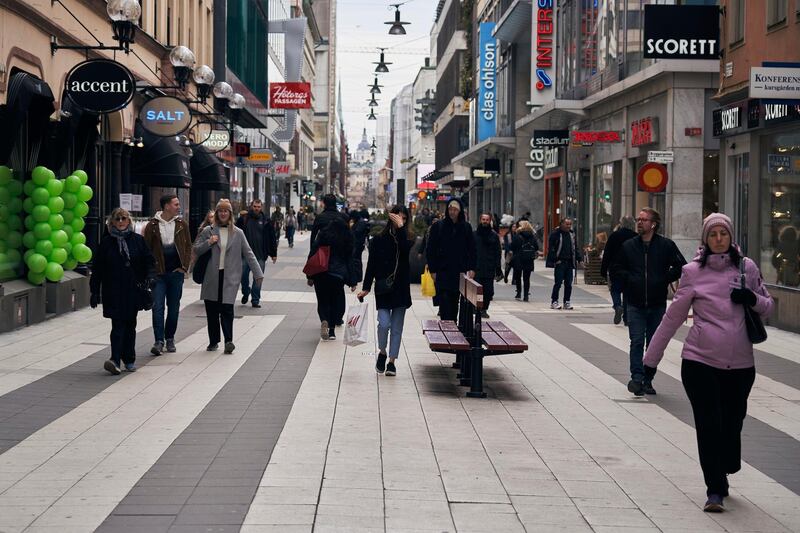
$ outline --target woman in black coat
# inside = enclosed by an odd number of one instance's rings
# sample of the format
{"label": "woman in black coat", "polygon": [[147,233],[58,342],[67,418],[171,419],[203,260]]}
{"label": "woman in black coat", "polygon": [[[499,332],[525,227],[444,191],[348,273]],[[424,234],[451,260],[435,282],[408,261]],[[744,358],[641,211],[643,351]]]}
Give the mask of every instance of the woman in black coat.
{"label": "woman in black coat", "polygon": [[[390,209],[389,222],[383,232],[372,239],[369,248],[369,255],[362,290],[358,295],[360,301],[372,290],[373,281],[375,282],[376,306],[378,313],[378,336],[379,352],[376,364],[376,372],[391,376],[396,375],[395,361],[398,357],[402,338],[405,312],[412,304],[410,291],[409,254],[414,243],[414,237],[408,226],[409,216],[408,210],[403,206],[395,205]],[[390,288],[386,288],[386,279],[393,280]],[[388,341],[391,332],[391,342]]]}
{"label": "woman in black coat", "polygon": [[104,364],[104,369],[114,375],[120,374],[121,360],[124,364],[125,369],[131,372],[135,371],[135,343],[137,316],[139,310],[144,309],[147,303],[144,292],[156,275],[155,260],[142,236],[134,232],[130,215],[125,209],[117,208],[112,211],[108,221],[108,233],[102,239],[94,255],[90,281],[91,297],[90,304],[93,309],[102,302],[104,317],[111,319],[112,325],[110,336],[112,356]]}
{"label": "woman in black coat", "polygon": [[328,271],[315,275],[307,282],[314,287],[317,299],[317,309],[320,322],[320,335],[323,340],[335,340],[335,326],[341,322],[345,309],[345,297],[344,288],[345,284],[351,285],[355,290],[355,283],[351,281],[353,276],[353,237],[344,218],[336,216],[332,218],[328,224],[317,232],[311,246],[309,257],[317,252],[320,246],[330,246],[330,253]]}
{"label": "woman in black coat", "polygon": [[[525,301],[529,301],[530,291],[530,280],[532,272],[534,268],[534,261],[538,257],[540,248],[532,227],[529,222],[523,220],[519,222],[518,229],[513,239],[510,247],[512,258],[512,265],[514,269],[514,274],[513,278],[516,289],[515,299]],[[524,298],[522,295],[524,290]]]}

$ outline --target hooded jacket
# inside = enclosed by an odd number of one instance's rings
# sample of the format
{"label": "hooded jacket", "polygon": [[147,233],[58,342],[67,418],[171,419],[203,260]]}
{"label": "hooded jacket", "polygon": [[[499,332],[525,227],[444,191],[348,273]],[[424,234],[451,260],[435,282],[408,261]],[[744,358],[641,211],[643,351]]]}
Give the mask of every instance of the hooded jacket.
{"label": "hooded jacket", "polygon": [[277,258],[277,240],[275,232],[272,226],[268,221],[266,216],[263,212],[256,214],[251,208],[246,215],[240,216],[236,222],[236,226],[244,232],[247,241],[254,254],[259,261],[266,261],[266,257]]}
{"label": "hooded jacket", "polygon": [[[739,369],[754,367],[753,346],[749,340],[744,322],[744,305],[735,303],[730,298],[731,289],[740,287],[740,269],[732,263],[729,253],[708,255],[706,266],[701,266],[702,253],[698,253],[692,262],[683,267],[680,285],[653,338],[650,342],[644,360],[645,365],[655,368],[662,358],[668,342],[687,318],[689,309],[693,308],[693,324],[684,342],[681,358],[702,363],[720,369]],[[765,286],[757,265],[749,259],[741,258],[745,263],[746,286],[756,294],[756,304],[752,307],[763,319],[771,313],[774,303]]]}
{"label": "hooded jacket", "polygon": [[449,215],[442,220],[433,224],[430,229],[426,250],[426,255],[429,271],[437,276],[435,283],[437,290],[459,291],[459,274],[475,270],[477,265],[476,248],[472,227],[466,220],[462,201],[455,199],[461,207],[457,222],[453,222]]}
{"label": "hooded jacket", "polygon": [[180,267],[184,272],[188,272],[192,253],[192,242],[188,225],[183,219],[177,216],[168,221],[161,217],[163,211],[159,211],[153,216],[145,227],[143,234],[145,242],[155,258],[157,274],[165,274],[166,264],[164,247],[174,245],[178,256]]}
{"label": "hooded jacket", "polygon": [[501,246],[498,234],[492,228],[479,225],[474,234],[476,246],[476,278],[483,279],[494,278],[500,269],[501,255]]}

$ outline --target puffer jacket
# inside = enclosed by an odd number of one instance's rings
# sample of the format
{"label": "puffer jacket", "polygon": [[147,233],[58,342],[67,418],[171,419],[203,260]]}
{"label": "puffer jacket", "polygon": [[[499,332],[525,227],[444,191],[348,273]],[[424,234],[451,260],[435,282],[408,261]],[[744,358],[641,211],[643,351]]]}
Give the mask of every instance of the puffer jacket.
{"label": "puffer jacket", "polygon": [[[720,369],[738,369],[754,367],[753,346],[749,340],[744,322],[744,305],[734,303],[730,298],[731,290],[740,286],[740,270],[731,261],[730,254],[709,254],[705,268],[699,263],[703,254],[698,254],[693,261],[683,267],[679,288],[665,314],[662,321],[649,345],[644,360],[644,365],[655,368],[662,358],[667,344],[687,317],[689,308],[693,308],[693,324],[684,343],[682,355],[684,359],[698,362]],[[774,303],[764,284],[758,267],[752,260],[744,258],[746,286],[755,293],[757,301],[753,309],[764,319],[771,313]]]}

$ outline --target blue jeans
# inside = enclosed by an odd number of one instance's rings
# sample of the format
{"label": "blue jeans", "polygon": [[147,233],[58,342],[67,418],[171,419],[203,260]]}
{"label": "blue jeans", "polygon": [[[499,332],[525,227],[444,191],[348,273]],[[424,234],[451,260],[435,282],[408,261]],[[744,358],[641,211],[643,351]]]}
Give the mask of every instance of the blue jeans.
{"label": "blue jeans", "polygon": [[[152,319],[155,342],[162,342],[167,339],[174,340],[179,317],[180,303],[185,275],[181,272],[170,272],[158,276],[153,291],[154,304],[152,310]],[[165,303],[167,311],[165,322]]]}
{"label": "blue jeans", "polygon": [[294,237],[295,231],[295,227],[293,226],[288,226],[285,228],[286,238],[290,246],[293,246]]}
{"label": "blue jeans", "polygon": [[640,382],[644,381],[644,372],[643,359],[645,346],[648,345],[660,323],[666,310],[666,305],[652,308],[645,308],[635,307],[629,304],[627,308],[630,345],[630,365],[631,379]]}
{"label": "blue jeans", "polygon": [[398,357],[404,324],[405,307],[398,307],[393,309],[378,309],[378,345],[380,350],[385,352],[387,347],[390,330],[391,332],[391,341],[389,345],[388,357],[393,359]]}
{"label": "blue jeans", "polygon": [[[261,287],[256,284],[254,279],[251,286],[250,279],[250,275],[251,271],[248,263],[245,261],[243,265],[241,283],[243,296],[251,296],[251,301],[254,305],[260,303]],[[266,260],[256,259],[263,273],[265,270]]]}
{"label": "blue jeans", "polygon": [[564,284],[564,301],[566,302],[570,301],[571,297],[572,287],[574,275],[574,270],[572,264],[561,262],[555,266],[554,273],[554,284],[551,296],[551,302],[558,302],[559,298],[559,294],[562,283]]}
{"label": "blue jeans", "polygon": [[614,309],[622,307],[623,311],[623,318],[626,323],[627,321],[627,312],[623,290],[623,284],[620,280],[610,279],[609,289]]}

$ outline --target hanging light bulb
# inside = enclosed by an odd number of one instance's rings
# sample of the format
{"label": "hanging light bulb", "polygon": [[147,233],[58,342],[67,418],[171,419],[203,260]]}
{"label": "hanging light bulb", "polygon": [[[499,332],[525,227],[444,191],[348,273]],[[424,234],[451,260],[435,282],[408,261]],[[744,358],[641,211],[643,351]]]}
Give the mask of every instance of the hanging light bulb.
{"label": "hanging light bulb", "polygon": [[242,109],[245,105],[246,101],[244,96],[236,92],[229,100],[228,104],[231,109]]}
{"label": "hanging light bulb", "polygon": [[175,80],[181,88],[185,87],[192,73],[196,61],[194,53],[188,47],[182,46],[176,46],[170,51],[169,60],[173,67]]}
{"label": "hanging light bulb", "polygon": [[220,81],[215,84],[213,89],[213,93],[216,98],[227,100],[233,96],[234,92],[232,86],[226,82]]}
{"label": "hanging light bulb", "polygon": [[393,64],[385,62],[385,56],[384,52],[387,48],[379,48],[377,49],[381,50],[379,62],[373,62],[373,64],[376,64],[375,73],[389,73],[388,65]]}
{"label": "hanging light bulb", "polygon": [[374,113],[374,109],[370,109],[370,113],[367,117],[368,120],[377,120],[377,118],[375,114]]}
{"label": "hanging light bulb", "polygon": [[370,86],[370,93],[375,94],[380,94],[381,92],[380,87],[384,87],[383,86],[378,84],[378,80],[377,75],[374,79],[374,83]]}
{"label": "hanging light bulb", "polygon": [[379,104],[377,100],[375,99],[375,95],[373,94],[370,100],[368,100],[369,103],[367,104],[371,107],[377,107]]}
{"label": "hanging light bulb", "polygon": [[377,147],[376,142],[374,137],[373,136],[371,147],[372,149],[376,149]]}
{"label": "hanging light bulb", "polygon": [[395,15],[395,20],[386,22],[383,24],[391,25],[389,32],[390,35],[405,35],[406,31],[403,26],[411,24],[409,22],[405,22],[400,20],[400,13],[399,8],[401,4],[391,4],[390,6],[396,8]]}

